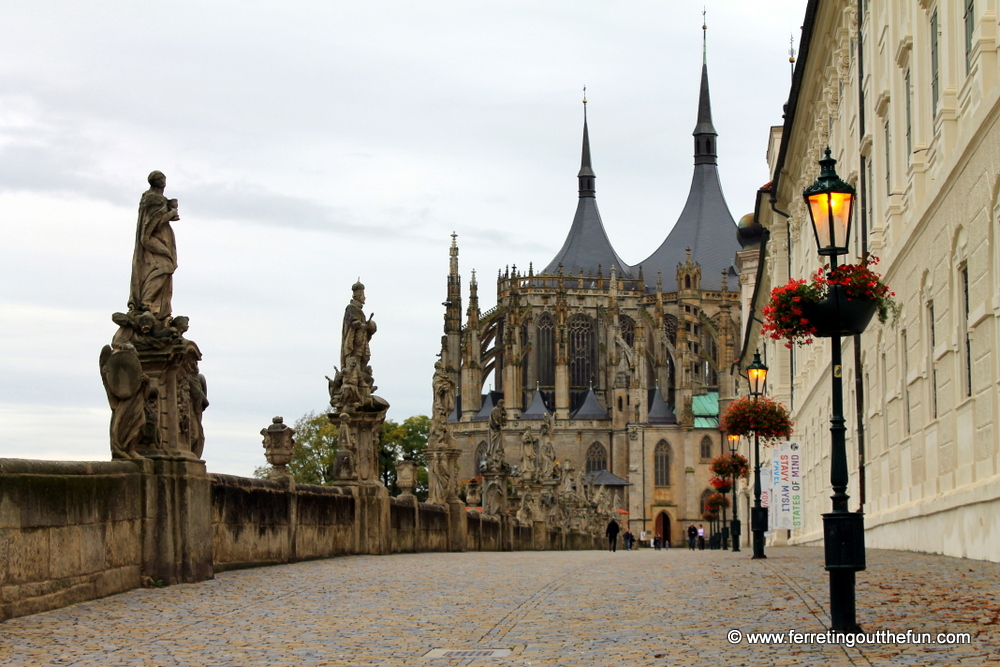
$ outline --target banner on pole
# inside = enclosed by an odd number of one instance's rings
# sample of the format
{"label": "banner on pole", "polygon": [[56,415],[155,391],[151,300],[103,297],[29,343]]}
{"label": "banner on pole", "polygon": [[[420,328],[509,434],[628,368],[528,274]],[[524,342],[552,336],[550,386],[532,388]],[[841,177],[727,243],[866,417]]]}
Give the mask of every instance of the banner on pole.
{"label": "banner on pole", "polygon": [[770,504],[772,528],[790,530],[802,527],[801,456],[801,448],[798,442],[782,441],[772,448],[772,466]]}

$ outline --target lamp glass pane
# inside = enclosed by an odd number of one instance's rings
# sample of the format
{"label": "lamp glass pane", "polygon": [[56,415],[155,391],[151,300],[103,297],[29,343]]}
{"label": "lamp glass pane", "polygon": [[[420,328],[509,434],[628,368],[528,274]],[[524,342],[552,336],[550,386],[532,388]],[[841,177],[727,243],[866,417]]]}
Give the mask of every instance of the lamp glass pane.
{"label": "lamp glass pane", "polygon": [[819,193],[808,197],[808,202],[810,209],[810,213],[818,243],[820,249],[831,246],[830,229],[829,223],[830,217],[830,197],[828,193]]}

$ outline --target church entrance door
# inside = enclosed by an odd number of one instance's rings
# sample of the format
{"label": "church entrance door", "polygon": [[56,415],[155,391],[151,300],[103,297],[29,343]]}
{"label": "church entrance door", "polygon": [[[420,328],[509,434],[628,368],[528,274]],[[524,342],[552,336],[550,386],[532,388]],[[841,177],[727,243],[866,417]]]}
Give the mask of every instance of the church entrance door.
{"label": "church entrance door", "polygon": [[[657,517],[655,523],[655,534],[661,535],[666,540],[671,540],[670,523],[670,516],[665,512],[661,512]],[[676,546],[672,543],[671,541],[671,546]]]}

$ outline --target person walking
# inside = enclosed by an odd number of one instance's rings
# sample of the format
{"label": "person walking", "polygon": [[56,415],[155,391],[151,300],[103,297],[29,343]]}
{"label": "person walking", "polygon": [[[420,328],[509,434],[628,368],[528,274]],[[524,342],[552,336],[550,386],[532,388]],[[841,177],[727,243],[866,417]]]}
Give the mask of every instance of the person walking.
{"label": "person walking", "polygon": [[630,530],[631,529],[626,529],[623,535],[623,542],[625,550],[631,550],[632,545],[633,535]]}
{"label": "person walking", "polygon": [[695,542],[698,535],[698,530],[693,523],[688,526],[687,533],[689,550],[695,550]]}
{"label": "person walking", "polygon": [[702,524],[699,524],[697,530],[698,546],[699,550],[704,550],[705,546],[705,530]]}
{"label": "person walking", "polygon": [[657,551],[661,549],[661,536],[658,534],[656,534],[653,541],[655,550],[657,550]]}
{"label": "person walking", "polygon": [[620,531],[620,528],[617,522],[611,518],[606,529],[606,535],[609,541],[609,548],[611,552],[616,552],[617,538]]}

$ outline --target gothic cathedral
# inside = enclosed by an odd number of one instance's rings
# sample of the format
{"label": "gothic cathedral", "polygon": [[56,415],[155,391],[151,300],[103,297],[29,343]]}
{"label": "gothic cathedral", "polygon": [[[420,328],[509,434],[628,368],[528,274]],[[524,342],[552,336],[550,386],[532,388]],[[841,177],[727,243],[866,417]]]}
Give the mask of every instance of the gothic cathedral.
{"label": "gothic cathedral", "polygon": [[[528,427],[537,433],[547,413],[554,418],[551,441],[562,467],[580,469],[617,498],[621,518],[635,534],[664,535],[676,546],[689,522],[702,523],[702,500],[709,492],[709,463],[722,452],[724,438],[718,429],[719,402],[734,396],[734,382],[728,368],[739,348],[740,298],[734,257],[740,249],[736,225],[724,199],[717,168],[717,135],[712,123],[707,68],[703,64],[697,124],[694,133],[694,171],[688,199],[675,225],[653,254],[631,267],[612,248],[598,210],[585,113],[577,211],[562,248],[541,271],[506,270],[497,277],[497,306],[481,313],[474,271],[463,325],[457,240],[452,239],[442,359],[460,392],[448,424],[460,450],[460,479],[477,476],[487,450],[489,413],[502,398],[506,409],[508,442],[517,443]],[[515,467],[517,447],[509,447],[507,456]],[[487,391],[483,384],[492,374],[496,387]]]}

